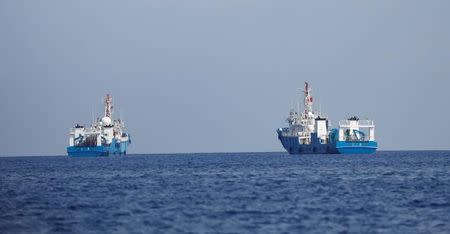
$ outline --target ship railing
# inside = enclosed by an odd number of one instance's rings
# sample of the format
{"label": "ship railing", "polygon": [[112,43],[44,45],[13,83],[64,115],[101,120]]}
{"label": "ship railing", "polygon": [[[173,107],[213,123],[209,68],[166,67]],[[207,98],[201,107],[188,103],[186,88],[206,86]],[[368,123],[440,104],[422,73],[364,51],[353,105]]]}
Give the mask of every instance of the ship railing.
{"label": "ship railing", "polygon": [[[372,120],[359,120],[358,122],[358,126],[362,128],[366,128],[375,127],[374,121]],[[350,120],[342,120],[340,121],[339,122],[339,127],[343,128],[347,128],[350,127]]]}
{"label": "ship railing", "polygon": [[[96,129],[84,129],[84,131],[81,131],[85,134],[83,135],[96,135],[101,134],[101,131]],[[70,128],[69,131],[70,134],[74,133],[76,128]]]}

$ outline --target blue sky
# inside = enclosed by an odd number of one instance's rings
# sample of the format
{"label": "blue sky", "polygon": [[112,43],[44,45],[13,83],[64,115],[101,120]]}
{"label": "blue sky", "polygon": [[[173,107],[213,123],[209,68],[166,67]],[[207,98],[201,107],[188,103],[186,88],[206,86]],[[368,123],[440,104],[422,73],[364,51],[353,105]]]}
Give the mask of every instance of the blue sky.
{"label": "blue sky", "polygon": [[375,119],[377,139],[382,150],[435,149],[448,149],[450,81],[450,1],[220,1],[216,0],[174,1],[7,1],[0,1],[0,87],[1,109],[0,155],[45,155],[64,154],[70,127],[78,122],[90,123],[93,111],[98,116],[102,111],[101,100],[105,93],[113,93],[117,116],[122,116],[134,141],[129,153],[223,152],[236,151],[282,151],[274,129],[284,126],[287,113],[293,101],[298,98],[304,81],[311,82],[316,102],[335,124],[340,120],[354,114]]}

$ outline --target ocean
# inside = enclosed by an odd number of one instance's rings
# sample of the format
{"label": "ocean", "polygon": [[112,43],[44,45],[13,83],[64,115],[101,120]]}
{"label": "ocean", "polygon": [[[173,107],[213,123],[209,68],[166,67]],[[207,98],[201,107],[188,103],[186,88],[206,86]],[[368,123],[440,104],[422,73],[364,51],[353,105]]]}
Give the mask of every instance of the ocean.
{"label": "ocean", "polygon": [[393,151],[389,152],[379,152],[373,155],[289,155],[285,153],[223,153],[199,154],[131,155],[124,157],[94,158],[69,158],[65,156],[21,157],[0,157],[0,233],[7,233],[450,233],[450,151]]}

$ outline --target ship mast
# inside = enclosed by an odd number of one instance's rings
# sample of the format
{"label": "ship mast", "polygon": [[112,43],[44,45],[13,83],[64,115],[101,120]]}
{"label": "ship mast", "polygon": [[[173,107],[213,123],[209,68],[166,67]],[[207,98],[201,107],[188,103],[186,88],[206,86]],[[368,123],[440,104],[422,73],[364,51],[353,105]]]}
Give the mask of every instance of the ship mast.
{"label": "ship mast", "polygon": [[304,90],[305,98],[304,102],[305,106],[305,116],[310,116],[310,112],[312,115],[313,109],[312,111],[313,102],[313,98],[311,94],[311,88],[310,90],[308,82],[305,82],[305,92]]}
{"label": "ship mast", "polygon": [[113,118],[112,117],[113,106],[112,103],[112,96],[109,94],[107,94],[104,101],[105,107],[105,117]]}

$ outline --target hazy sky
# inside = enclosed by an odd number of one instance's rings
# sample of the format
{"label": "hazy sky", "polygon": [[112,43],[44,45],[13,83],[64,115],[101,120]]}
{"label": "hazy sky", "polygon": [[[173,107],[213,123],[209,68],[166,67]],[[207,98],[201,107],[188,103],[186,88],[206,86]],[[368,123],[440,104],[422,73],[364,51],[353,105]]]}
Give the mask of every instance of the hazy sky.
{"label": "hazy sky", "polygon": [[354,114],[374,119],[377,125],[376,136],[382,150],[411,149],[450,149],[450,1],[377,0],[333,1],[179,0],[121,1],[1,0],[0,5],[0,155],[42,155],[65,154],[69,128],[78,122],[90,124],[93,110],[96,116],[102,113],[102,98],[107,91],[113,94],[117,116],[122,115],[133,140],[129,153],[144,153],[251,151],[283,151],[274,130],[283,126],[289,109],[306,80],[311,82],[315,99],[336,126],[337,121]]}

